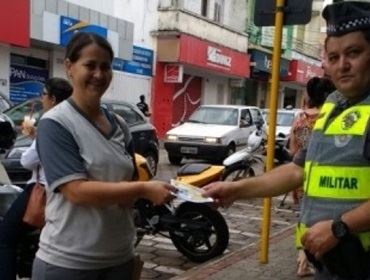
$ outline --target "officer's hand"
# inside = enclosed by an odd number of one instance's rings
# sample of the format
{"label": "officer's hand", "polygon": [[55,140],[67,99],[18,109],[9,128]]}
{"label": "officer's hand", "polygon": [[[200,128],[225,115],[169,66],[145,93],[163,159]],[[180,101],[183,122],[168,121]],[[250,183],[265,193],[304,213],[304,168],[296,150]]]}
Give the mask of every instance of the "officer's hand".
{"label": "officer's hand", "polygon": [[230,182],[216,182],[208,185],[202,188],[202,190],[204,190],[203,196],[205,197],[209,197],[213,198],[217,207],[221,206],[226,208],[230,206],[235,200],[239,198],[237,192],[237,188],[234,183]]}
{"label": "officer's hand", "polygon": [[308,250],[311,254],[315,256],[316,259],[320,259],[321,256],[333,248],[338,244],[338,240],[333,234],[331,228],[333,220],[328,220],[326,221],[322,221],[315,224],[302,236],[301,241],[303,245],[304,249]]}
{"label": "officer's hand", "polygon": [[173,195],[171,193],[177,192],[176,191],[176,189],[168,183],[160,181],[151,181],[149,182],[145,182],[144,185],[144,190],[142,194],[142,198],[147,199],[154,203],[156,205],[158,205],[166,203],[173,199]]}

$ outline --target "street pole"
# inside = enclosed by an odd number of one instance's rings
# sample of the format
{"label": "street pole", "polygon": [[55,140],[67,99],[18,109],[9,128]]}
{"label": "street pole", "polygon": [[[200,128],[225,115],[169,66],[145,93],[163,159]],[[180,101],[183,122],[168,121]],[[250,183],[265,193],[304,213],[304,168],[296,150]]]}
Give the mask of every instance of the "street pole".
{"label": "street pole", "polygon": [[[266,171],[271,170],[274,166],[274,162],[276,123],[277,105],[279,85],[280,67],[281,48],[283,25],[285,0],[276,0],[275,23],[274,45],[273,49],[272,70],[271,81],[272,79],[269,110],[269,118],[268,143],[267,154]],[[262,231],[260,253],[260,262],[264,264],[268,263],[269,235],[270,231],[271,207],[271,198],[264,198],[263,205],[263,212]]]}

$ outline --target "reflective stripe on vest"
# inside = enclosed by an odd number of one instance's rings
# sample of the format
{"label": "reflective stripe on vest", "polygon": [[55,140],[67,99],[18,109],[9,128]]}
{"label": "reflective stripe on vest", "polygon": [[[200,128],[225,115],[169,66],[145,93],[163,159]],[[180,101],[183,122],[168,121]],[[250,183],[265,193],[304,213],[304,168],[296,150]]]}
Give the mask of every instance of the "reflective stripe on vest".
{"label": "reflective stripe on vest", "polygon": [[355,199],[364,200],[370,198],[370,166],[346,167],[348,166],[325,166],[312,164],[311,162],[306,162],[305,167],[305,177],[304,188],[306,196],[316,197],[338,199]]}
{"label": "reflective stripe on vest", "polygon": [[[296,227],[295,242],[295,244],[297,249],[302,249],[303,247],[301,240],[302,236],[305,234],[308,229],[308,227],[302,223],[298,223]],[[364,249],[367,251],[370,249],[370,232],[363,232],[356,234],[356,235],[360,240]]]}
{"label": "reflective stripe on vest", "polygon": [[316,121],[313,129],[316,130],[322,130],[324,127],[330,114],[335,107],[335,104],[333,103],[324,103],[321,109],[318,117]]}

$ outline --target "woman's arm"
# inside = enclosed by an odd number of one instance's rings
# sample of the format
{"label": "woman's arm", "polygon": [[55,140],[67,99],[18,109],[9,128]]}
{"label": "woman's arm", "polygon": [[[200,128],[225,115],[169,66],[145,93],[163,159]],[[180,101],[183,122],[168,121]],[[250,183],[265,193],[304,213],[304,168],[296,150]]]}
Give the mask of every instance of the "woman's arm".
{"label": "woman's arm", "polygon": [[20,161],[23,167],[30,170],[34,170],[40,163],[40,160],[38,154],[36,150],[36,140],[33,140],[32,144],[31,145],[22,155]]}
{"label": "woman's arm", "polygon": [[141,198],[150,200],[155,204],[162,204],[169,201],[172,197],[170,191],[174,191],[173,187],[167,183],[158,181],[142,182],[104,182],[81,180],[76,180],[67,183],[59,187],[60,190],[67,200],[68,200],[75,204],[86,206],[105,207],[114,204],[119,204],[125,206],[131,206],[136,200]]}

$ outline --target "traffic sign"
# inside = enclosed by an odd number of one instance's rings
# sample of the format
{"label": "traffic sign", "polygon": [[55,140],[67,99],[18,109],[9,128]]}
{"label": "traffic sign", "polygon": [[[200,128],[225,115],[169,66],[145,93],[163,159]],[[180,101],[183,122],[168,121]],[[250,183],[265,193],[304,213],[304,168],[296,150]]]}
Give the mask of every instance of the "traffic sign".
{"label": "traffic sign", "polygon": [[[313,0],[286,0],[284,7],[280,8],[284,10],[284,18],[283,25],[298,25],[307,24],[311,20],[312,8],[312,4]],[[276,0],[256,0],[255,2],[254,21],[255,26],[275,26]]]}

